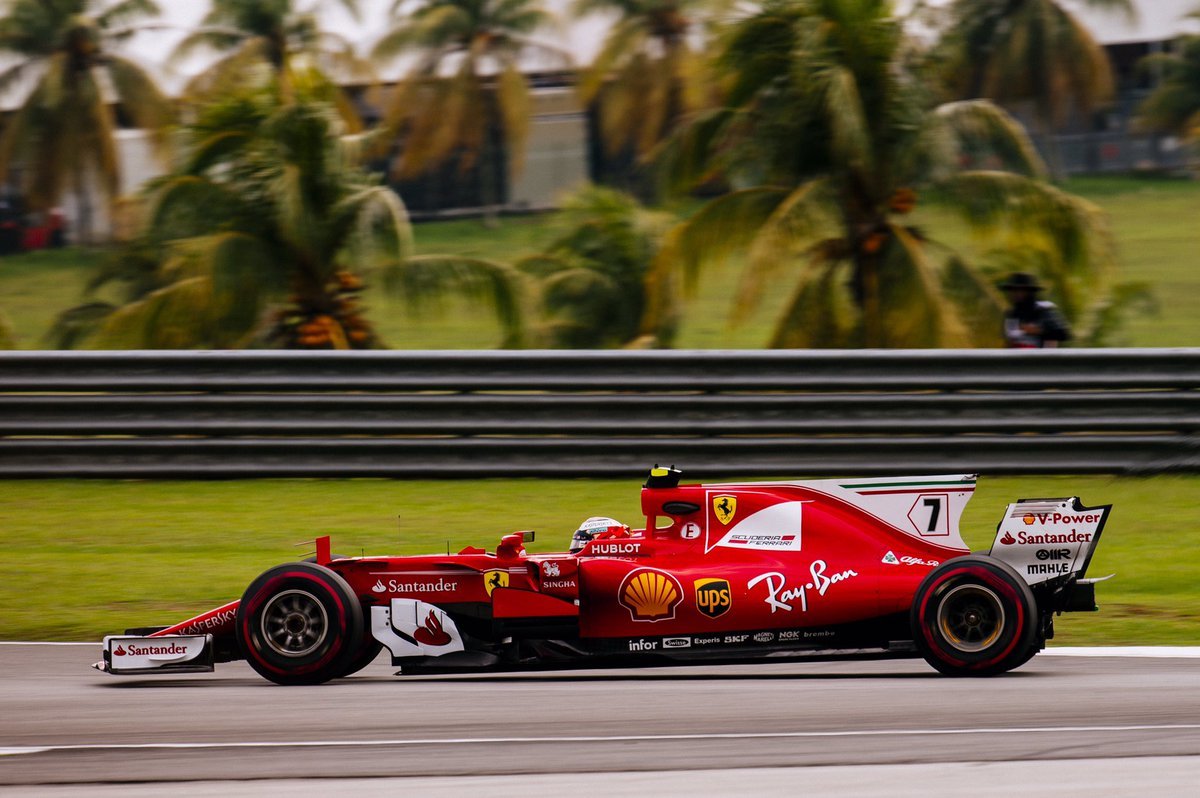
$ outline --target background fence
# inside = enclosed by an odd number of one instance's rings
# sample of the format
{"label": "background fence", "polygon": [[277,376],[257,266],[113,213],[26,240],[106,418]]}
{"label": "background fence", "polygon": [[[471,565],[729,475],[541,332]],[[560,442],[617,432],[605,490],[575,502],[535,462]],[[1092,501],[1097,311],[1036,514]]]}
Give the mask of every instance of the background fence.
{"label": "background fence", "polygon": [[311,477],[641,476],[651,463],[677,464],[690,476],[842,475],[950,472],[1017,473],[1149,473],[1200,468],[1200,349],[1167,350],[915,351],[386,352],[13,352],[0,354],[0,477],[192,478]]}

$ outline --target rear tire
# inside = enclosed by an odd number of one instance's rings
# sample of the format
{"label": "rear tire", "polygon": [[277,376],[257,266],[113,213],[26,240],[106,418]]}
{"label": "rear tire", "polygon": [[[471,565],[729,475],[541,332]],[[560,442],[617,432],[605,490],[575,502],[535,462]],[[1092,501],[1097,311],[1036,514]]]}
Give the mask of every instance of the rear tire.
{"label": "rear tire", "polygon": [[311,563],[298,562],[278,566],[263,573],[245,590],[236,615],[236,636],[243,656],[258,673],[273,682],[285,685],[306,685],[319,684],[346,674],[362,650],[364,631],[362,606],[349,585],[340,575],[328,569]]}
{"label": "rear tire", "polygon": [[911,621],[915,644],[928,663],[941,673],[954,676],[990,676],[1010,670],[1028,661],[1036,652],[1039,618],[1035,599],[1029,587],[1008,564],[985,555],[970,555],[946,561],[928,574],[917,590],[911,612]]}

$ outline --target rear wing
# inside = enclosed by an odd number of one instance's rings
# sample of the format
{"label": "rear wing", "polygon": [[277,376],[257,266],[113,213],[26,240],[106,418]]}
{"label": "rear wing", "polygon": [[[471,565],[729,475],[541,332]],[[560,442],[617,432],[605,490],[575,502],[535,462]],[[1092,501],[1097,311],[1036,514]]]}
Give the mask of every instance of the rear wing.
{"label": "rear wing", "polygon": [[1009,505],[988,555],[1007,562],[1030,586],[1058,580],[1081,580],[1085,575],[1111,510],[1111,505],[1085,507],[1077,497],[1052,499],[1024,499]]}

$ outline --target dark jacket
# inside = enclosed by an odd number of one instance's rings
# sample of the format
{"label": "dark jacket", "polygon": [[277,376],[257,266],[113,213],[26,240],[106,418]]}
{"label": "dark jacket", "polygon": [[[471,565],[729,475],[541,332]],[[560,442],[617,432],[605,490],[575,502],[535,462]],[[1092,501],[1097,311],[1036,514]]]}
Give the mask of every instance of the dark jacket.
{"label": "dark jacket", "polygon": [[[1047,341],[1062,342],[1068,341],[1071,337],[1069,325],[1052,302],[1042,300],[1030,299],[1015,304],[1006,311],[1004,322],[1004,331],[1006,346],[1010,348],[1043,348]],[[1026,332],[1022,327],[1034,324],[1041,332]]]}

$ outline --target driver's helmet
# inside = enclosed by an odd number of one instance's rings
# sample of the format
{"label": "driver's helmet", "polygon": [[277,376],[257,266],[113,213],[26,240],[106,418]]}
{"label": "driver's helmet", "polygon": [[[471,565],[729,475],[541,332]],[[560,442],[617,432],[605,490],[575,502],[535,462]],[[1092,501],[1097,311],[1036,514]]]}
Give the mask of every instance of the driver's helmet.
{"label": "driver's helmet", "polygon": [[580,524],[579,528],[574,533],[570,544],[569,553],[579,552],[588,542],[598,537],[622,537],[630,535],[630,527],[614,519],[607,517],[590,517]]}

